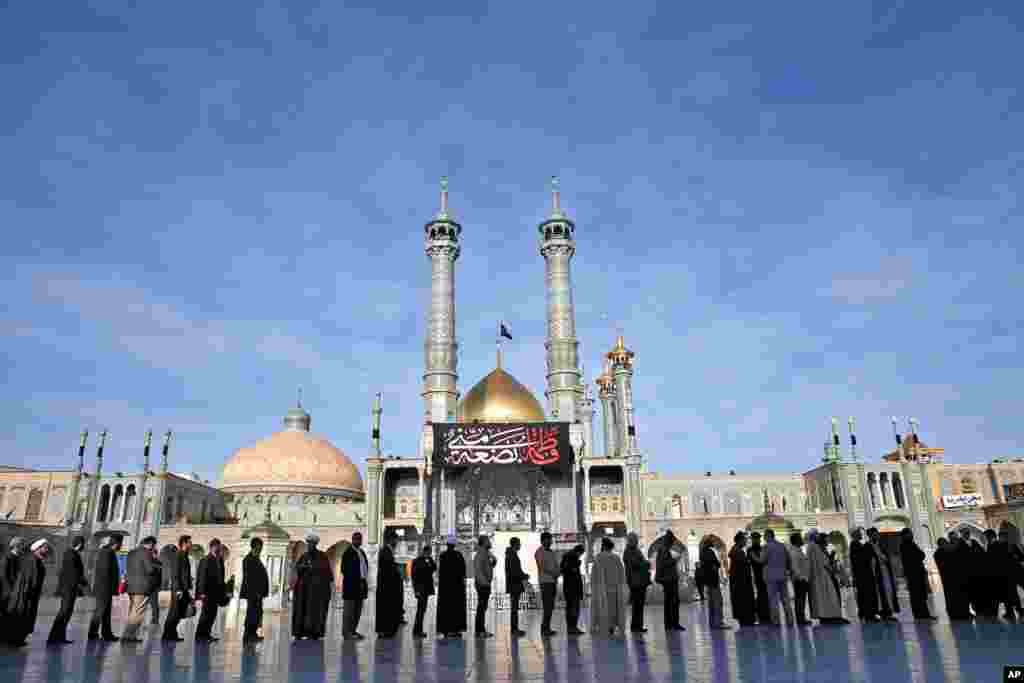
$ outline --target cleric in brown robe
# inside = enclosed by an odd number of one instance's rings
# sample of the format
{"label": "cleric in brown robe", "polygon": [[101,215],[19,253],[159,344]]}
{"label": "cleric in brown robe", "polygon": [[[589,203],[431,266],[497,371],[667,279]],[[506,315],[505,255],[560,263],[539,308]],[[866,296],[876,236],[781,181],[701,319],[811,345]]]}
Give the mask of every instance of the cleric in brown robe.
{"label": "cleric in brown robe", "polygon": [[46,574],[44,562],[50,551],[50,547],[46,539],[39,539],[32,544],[28,553],[20,555],[18,576],[6,598],[5,608],[6,612],[2,628],[2,639],[13,647],[25,646],[27,637],[34,631],[42,589]]}
{"label": "cleric in brown robe", "polygon": [[307,552],[296,562],[293,589],[292,624],[292,634],[298,640],[306,638],[318,640],[325,636],[327,617],[333,591],[333,574],[326,554],[316,548],[320,538],[314,534],[306,538]]}

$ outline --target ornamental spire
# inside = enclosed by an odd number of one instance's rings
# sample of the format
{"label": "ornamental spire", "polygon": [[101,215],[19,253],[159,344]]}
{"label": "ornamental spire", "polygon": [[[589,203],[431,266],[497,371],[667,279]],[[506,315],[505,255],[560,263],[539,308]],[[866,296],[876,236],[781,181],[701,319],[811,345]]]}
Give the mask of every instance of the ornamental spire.
{"label": "ornamental spire", "polygon": [[438,220],[446,220],[450,218],[448,203],[448,176],[442,176],[440,180],[440,211],[438,215]]}
{"label": "ornamental spire", "polygon": [[551,218],[562,218],[564,215],[561,209],[560,200],[560,184],[558,176],[553,175],[551,178],[552,206],[552,211]]}

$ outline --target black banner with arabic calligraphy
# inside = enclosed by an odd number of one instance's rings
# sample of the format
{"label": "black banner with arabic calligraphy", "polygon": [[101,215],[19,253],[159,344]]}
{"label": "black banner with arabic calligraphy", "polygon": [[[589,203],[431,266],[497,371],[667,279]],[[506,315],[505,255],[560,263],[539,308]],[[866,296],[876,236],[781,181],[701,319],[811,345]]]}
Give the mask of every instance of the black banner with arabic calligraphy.
{"label": "black banner with arabic calligraphy", "polygon": [[550,468],[571,469],[574,460],[569,435],[569,422],[542,422],[538,423],[434,423],[433,463],[440,467],[458,467],[478,465],[520,465]]}

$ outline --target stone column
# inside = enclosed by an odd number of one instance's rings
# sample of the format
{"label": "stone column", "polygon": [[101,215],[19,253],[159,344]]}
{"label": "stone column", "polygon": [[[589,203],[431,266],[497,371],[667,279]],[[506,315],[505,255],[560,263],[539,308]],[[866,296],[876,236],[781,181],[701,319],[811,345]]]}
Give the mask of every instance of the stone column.
{"label": "stone column", "polygon": [[383,463],[381,459],[371,457],[367,462],[367,533],[368,537],[366,540],[367,544],[377,544],[380,538],[382,518],[381,481],[383,477]]}

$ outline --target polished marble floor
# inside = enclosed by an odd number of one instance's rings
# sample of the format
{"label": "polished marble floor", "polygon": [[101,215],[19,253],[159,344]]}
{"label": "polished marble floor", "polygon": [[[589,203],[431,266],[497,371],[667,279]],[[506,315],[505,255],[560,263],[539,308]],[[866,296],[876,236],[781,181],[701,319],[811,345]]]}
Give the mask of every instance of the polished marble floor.
{"label": "polished marble floor", "polygon": [[392,641],[372,637],[372,603],[360,629],[370,637],[359,643],[338,641],[341,611],[332,610],[329,637],[322,642],[291,643],[286,615],[267,614],[266,641],[252,648],[242,648],[235,615],[222,615],[218,628],[225,640],[208,646],[196,646],[191,640],[194,620],[182,624],[188,641],[166,647],[159,640],[159,629],[151,626],[144,643],[137,645],[103,644],[85,642],[86,613],[77,613],[68,634],[76,643],[62,648],[47,648],[43,642],[52,619],[52,609],[42,616],[29,646],[18,651],[0,650],[0,681],[35,683],[42,681],[208,682],[263,681],[279,683],[325,683],[337,681],[509,681],[513,680],[646,681],[957,681],[972,682],[1001,681],[1003,664],[1024,664],[1024,626],[1004,623],[913,623],[905,613],[901,623],[791,628],[755,627],[730,631],[709,631],[701,604],[682,606],[682,620],[689,630],[669,636],[655,626],[660,623],[660,607],[649,607],[646,614],[652,631],[644,637],[616,640],[588,637],[541,639],[538,634],[539,612],[528,612],[524,621],[529,637],[510,640],[506,613],[489,616],[495,639],[449,641],[412,639],[408,628]]}

